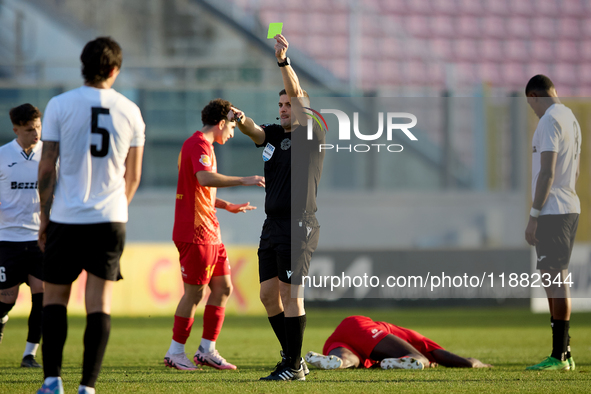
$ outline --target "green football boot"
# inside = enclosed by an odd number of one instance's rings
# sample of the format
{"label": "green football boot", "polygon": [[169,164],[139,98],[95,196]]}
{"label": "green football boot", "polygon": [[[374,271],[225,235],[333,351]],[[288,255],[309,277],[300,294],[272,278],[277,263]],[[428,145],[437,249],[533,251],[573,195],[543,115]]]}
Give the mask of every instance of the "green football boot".
{"label": "green football boot", "polygon": [[539,364],[527,367],[526,370],[569,370],[569,363],[566,361],[562,361],[550,356],[549,356],[540,363]]}

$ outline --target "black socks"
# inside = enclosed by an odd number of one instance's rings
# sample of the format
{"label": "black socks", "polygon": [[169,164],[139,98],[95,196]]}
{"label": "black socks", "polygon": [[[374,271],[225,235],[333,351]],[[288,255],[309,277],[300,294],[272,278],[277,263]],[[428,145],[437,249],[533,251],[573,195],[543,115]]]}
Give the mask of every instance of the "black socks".
{"label": "black socks", "polygon": [[63,350],[67,335],[67,310],[64,305],[48,305],[43,308],[42,323],[42,329],[44,337],[42,348],[43,362],[44,378],[61,376],[61,370]]}
{"label": "black socks", "polygon": [[552,319],[552,347],[553,347],[551,356],[559,360],[564,361],[566,360],[566,356],[569,339],[569,321]]}
{"label": "black socks", "polygon": [[14,307],[15,303],[9,304],[1,302],[0,303],[0,320],[6,316],[10,310]]}
{"label": "black socks", "polygon": [[42,323],[43,301],[43,293],[37,293],[32,295],[32,305],[31,310],[28,321],[28,333],[27,342],[32,343],[39,343],[41,338],[42,330]]}
{"label": "black socks", "polygon": [[82,379],[80,384],[89,387],[94,387],[100,371],[107,344],[110,332],[111,322],[110,315],[100,312],[87,315],[87,323],[84,338],[84,346],[83,369]]}
{"label": "black socks", "polygon": [[285,317],[284,312],[282,312],[274,316],[268,317],[268,319],[272,327],[275,334],[281,345],[283,352],[285,352],[287,347],[286,336],[285,321]]}
{"label": "black socks", "polygon": [[303,342],[303,338],[306,325],[306,315],[295,317],[285,317],[285,327],[287,347],[285,351],[290,367],[296,370],[300,368],[301,354],[301,350]]}

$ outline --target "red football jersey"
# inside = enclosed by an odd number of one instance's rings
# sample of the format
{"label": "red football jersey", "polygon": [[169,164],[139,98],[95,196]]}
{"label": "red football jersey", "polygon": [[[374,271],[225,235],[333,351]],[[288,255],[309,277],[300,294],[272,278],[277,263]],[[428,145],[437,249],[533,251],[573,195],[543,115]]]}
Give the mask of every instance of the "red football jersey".
{"label": "red football jersey", "polygon": [[175,218],[173,230],[173,241],[200,244],[221,244],[221,237],[219,223],[217,219],[215,205],[217,188],[200,186],[196,174],[200,171],[206,171],[217,172],[217,163],[214,151],[213,145],[205,139],[202,132],[198,131],[184,142],[178,160],[178,179],[175,210]]}
{"label": "red football jersey", "polygon": [[351,316],[344,319],[337,327],[333,333],[327,340],[323,348],[323,354],[328,355],[330,351],[336,348],[341,347],[348,349],[358,356],[360,360],[360,367],[369,368],[378,361],[371,359],[370,355],[375,347],[386,335],[391,334],[409,343],[432,362],[436,361],[430,353],[434,350],[443,348],[438,344],[415,331],[385,322],[375,322],[371,318],[363,316]]}

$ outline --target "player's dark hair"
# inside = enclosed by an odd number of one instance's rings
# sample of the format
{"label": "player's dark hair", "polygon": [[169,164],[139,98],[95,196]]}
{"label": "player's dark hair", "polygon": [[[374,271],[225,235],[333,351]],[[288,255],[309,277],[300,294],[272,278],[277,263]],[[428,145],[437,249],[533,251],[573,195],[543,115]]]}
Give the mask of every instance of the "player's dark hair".
{"label": "player's dark hair", "polygon": [[232,105],[229,101],[218,98],[211,101],[202,109],[201,118],[204,126],[211,126],[216,125],[222,120],[227,120],[227,116],[231,109]]}
{"label": "player's dark hair", "polygon": [[38,108],[28,103],[12,108],[9,112],[9,114],[12,124],[16,126],[23,126],[27,123],[38,118],[41,118],[42,114]]}
{"label": "player's dark hair", "polygon": [[87,43],[82,52],[80,59],[82,63],[82,74],[86,82],[92,84],[99,83],[109,78],[110,73],[114,67],[121,68],[122,62],[122,50],[118,43],[109,37],[99,37],[94,40]]}
{"label": "player's dark hair", "polygon": [[530,79],[526,86],[525,91],[526,96],[531,92],[548,93],[554,86],[553,82],[546,75],[538,74]]}
{"label": "player's dark hair", "polygon": [[[283,89],[279,92],[279,97],[281,97],[283,95],[287,95],[286,91],[287,90]],[[309,98],[309,97],[308,93],[304,90],[302,89],[304,96],[305,97]]]}

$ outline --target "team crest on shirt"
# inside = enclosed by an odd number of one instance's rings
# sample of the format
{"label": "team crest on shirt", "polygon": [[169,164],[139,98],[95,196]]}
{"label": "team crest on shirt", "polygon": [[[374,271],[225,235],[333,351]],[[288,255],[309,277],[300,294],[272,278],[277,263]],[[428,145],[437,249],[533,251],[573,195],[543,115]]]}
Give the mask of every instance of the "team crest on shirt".
{"label": "team crest on shirt", "polygon": [[533,146],[533,153],[536,153],[537,151],[536,146]]}
{"label": "team crest on shirt", "polygon": [[203,154],[200,158],[199,161],[201,164],[207,167],[211,166],[212,164],[211,158],[207,155]]}
{"label": "team crest on shirt", "polygon": [[291,140],[289,138],[285,138],[281,143],[281,145],[280,145],[282,150],[288,150],[291,146]]}

